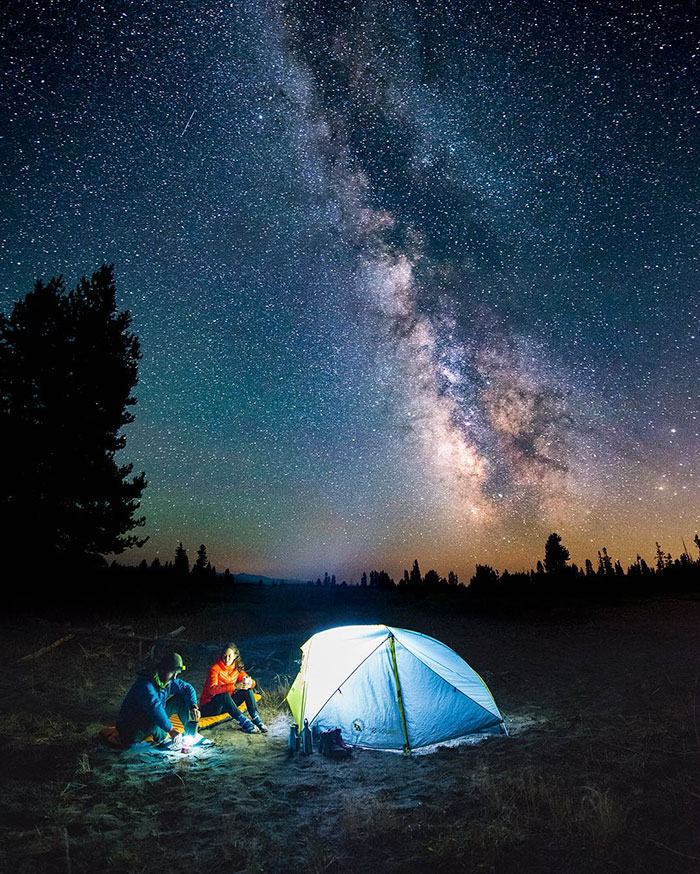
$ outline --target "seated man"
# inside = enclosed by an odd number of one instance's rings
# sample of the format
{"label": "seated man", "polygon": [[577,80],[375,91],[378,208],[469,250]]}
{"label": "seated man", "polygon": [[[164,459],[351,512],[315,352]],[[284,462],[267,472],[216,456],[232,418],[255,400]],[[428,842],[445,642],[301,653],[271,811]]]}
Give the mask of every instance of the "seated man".
{"label": "seated man", "polygon": [[176,713],[184,726],[186,735],[195,735],[200,714],[195,691],[192,685],[178,678],[178,674],[186,668],[179,653],[169,652],[162,657],[154,674],[142,668],[135,682],[127,694],[121,706],[116,725],[123,746],[128,747],[152,735],[154,742],[159,743],[168,737],[175,738],[179,733],[171,724],[169,716]]}

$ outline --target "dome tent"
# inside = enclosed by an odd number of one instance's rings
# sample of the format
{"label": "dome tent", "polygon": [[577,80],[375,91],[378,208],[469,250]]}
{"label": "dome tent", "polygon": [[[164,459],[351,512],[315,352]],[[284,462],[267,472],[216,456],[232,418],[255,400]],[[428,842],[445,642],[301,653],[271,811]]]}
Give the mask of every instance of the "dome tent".
{"label": "dome tent", "polygon": [[307,719],[310,726],[321,731],[339,726],[347,740],[362,747],[409,752],[414,749],[500,726],[504,732],[503,719],[487,686],[475,671],[456,653],[440,641],[417,632],[380,625],[356,625],[338,627],[315,634],[302,647],[303,656],[300,670],[287,696],[287,701],[297,724],[301,727]]}

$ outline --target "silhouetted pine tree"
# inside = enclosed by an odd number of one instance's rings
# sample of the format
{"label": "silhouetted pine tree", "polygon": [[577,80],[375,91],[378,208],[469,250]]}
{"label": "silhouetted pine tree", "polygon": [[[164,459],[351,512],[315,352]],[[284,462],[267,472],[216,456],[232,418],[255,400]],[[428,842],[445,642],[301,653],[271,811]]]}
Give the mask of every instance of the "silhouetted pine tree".
{"label": "silhouetted pine tree", "polygon": [[145,543],[130,532],[146,521],[135,515],[146,483],[145,473],[129,479],[133,465],[116,463],[116,455],[127,443],[121,429],[134,420],[129,408],[137,402],[131,393],[137,381],[137,366],[140,354],[137,336],[129,331],[131,320],[129,311],[117,312],[113,268],[104,266],[88,280],[84,277],[69,295],[61,278],[37,282],[33,291],[16,303],[9,318],[0,315],[0,438],[11,463],[5,466],[0,482],[0,531],[24,559],[29,554],[33,561],[81,566],[103,564],[103,556]]}
{"label": "silhouetted pine tree", "polygon": [[208,560],[206,548],[205,544],[201,544],[197,552],[197,557],[191,571],[193,577],[201,581],[203,581],[208,571],[211,567]]}
{"label": "silhouetted pine tree", "polygon": [[440,588],[440,576],[434,569],[430,569],[425,575],[423,582],[423,586],[426,592],[430,594],[437,592]]}
{"label": "silhouetted pine tree", "polygon": [[556,533],[551,533],[547,539],[545,546],[544,568],[546,573],[554,575],[563,575],[567,568],[567,563],[570,557],[569,550],[561,544],[562,537]]}
{"label": "silhouetted pine tree", "polygon": [[173,571],[177,577],[183,578],[188,576],[190,571],[190,565],[187,551],[183,546],[181,541],[175,551],[175,556],[173,564]]}
{"label": "silhouetted pine tree", "polygon": [[382,570],[376,574],[376,587],[381,590],[388,591],[395,588],[394,580],[390,577],[388,573]]}
{"label": "silhouetted pine tree", "polygon": [[421,588],[423,580],[422,579],[418,561],[417,558],[414,562],[409,578],[409,586],[412,591],[417,591]]}
{"label": "silhouetted pine tree", "polygon": [[599,565],[598,574],[607,576],[614,574],[614,569],[612,561],[609,556],[606,547],[602,547],[602,552],[598,552]]}
{"label": "silhouetted pine tree", "polygon": [[470,580],[469,589],[469,593],[487,596],[493,596],[496,592],[499,581],[499,576],[498,572],[488,565],[483,565],[477,564],[475,574]]}
{"label": "silhouetted pine tree", "polygon": [[665,556],[660,544],[656,541],[656,570],[659,572],[664,570],[665,564]]}

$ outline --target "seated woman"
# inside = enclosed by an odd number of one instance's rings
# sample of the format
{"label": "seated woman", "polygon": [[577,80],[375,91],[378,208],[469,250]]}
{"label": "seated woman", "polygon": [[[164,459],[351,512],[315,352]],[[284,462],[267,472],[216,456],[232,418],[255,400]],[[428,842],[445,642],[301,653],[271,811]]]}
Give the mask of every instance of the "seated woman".
{"label": "seated woman", "polygon": [[[211,666],[200,699],[200,709],[202,716],[212,716],[227,713],[235,718],[244,732],[248,733],[267,732],[267,727],[259,715],[253,689],[257,684],[245,671],[237,646],[231,642],[224,647],[217,662]],[[245,702],[247,713],[241,712],[237,706]]]}

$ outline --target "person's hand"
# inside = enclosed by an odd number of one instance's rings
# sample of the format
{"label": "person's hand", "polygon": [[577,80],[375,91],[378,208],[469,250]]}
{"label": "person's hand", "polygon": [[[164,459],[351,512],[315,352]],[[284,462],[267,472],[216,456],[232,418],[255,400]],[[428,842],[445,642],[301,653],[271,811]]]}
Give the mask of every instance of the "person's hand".
{"label": "person's hand", "polygon": [[171,739],[175,739],[178,735],[179,733],[176,728],[172,727],[168,733]]}
{"label": "person's hand", "polygon": [[244,689],[251,689],[253,686],[253,679],[250,677],[246,677],[244,680],[245,685]]}
{"label": "person's hand", "polygon": [[196,704],[192,708],[190,712],[190,720],[197,722],[201,719],[201,712]]}

